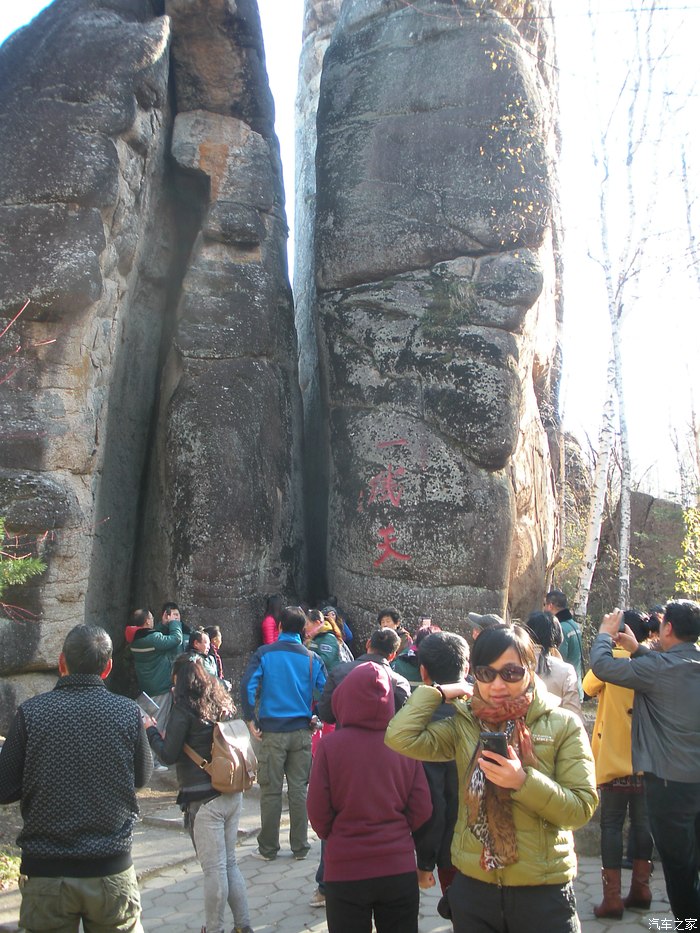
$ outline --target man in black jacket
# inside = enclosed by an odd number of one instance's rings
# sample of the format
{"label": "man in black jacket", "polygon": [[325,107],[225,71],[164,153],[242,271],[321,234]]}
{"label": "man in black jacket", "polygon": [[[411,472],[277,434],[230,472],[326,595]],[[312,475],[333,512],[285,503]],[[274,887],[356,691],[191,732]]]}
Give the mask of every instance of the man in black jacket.
{"label": "man in black jacket", "polygon": [[336,722],[332,709],[332,693],[353,668],[363,663],[370,662],[383,666],[386,670],[392,684],[396,712],[404,705],[411,693],[411,688],[408,679],[392,670],[389,662],[395,658],[400,644],[400,637],[393,628],[381,628],[374,631],[366,644],[367,652],[353,661],[336,664],[328,675],[322,695],[317,704],[317,712],[322,721],[333,724]]}
{"label": "man in black jacket", "polygon": [[151,755],[138,707],[133,701],[110,693],[103,683],[112,668],[112,641],[102,627],[79,624],[67,634],[59,660],[60,677],[53,691],[32,698],[19,707],[0,755],[0,804],[21,801],[24,824],[17,841],[22,851],[20,928],[30,930],[77,931],[81,918],[85,928],[142,933],[140,896],[131,856],[132,832],[138,813],[135,789],[147,783],[152,769]]}

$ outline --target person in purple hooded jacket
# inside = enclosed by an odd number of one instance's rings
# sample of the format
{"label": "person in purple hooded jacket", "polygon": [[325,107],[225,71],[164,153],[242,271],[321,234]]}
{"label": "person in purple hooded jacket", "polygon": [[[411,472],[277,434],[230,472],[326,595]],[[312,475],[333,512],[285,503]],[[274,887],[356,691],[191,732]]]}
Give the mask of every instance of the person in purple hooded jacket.
{"label": "person in purple hooded jacket", "polygon": [[333,693],[332,708],[340,728],[320,742],[311,773],[307,802],[310,823],[325,843],[325,886],[328,933],[370,933],[373,917],[377,933],[417,933],[419,894],[414,845],[411,834],[431,817],[432,805],[425,775],[419,763],[390,750],[384,743],[385,730],[394,713],[394,698],[390,679],[382,667],[369,662],[352,669]]}

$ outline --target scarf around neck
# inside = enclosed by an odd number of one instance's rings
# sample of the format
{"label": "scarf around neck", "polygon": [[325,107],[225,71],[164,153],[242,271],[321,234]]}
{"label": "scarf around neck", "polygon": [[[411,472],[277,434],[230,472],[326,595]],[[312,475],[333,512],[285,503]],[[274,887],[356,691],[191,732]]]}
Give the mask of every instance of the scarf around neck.
{"label": "scarf around neck", "polygon": [[[466,791],[467,825],[483,846],[480,861],[481,867],[487,872],[518,862],[517,839],[512,810],[511,789],[500,787],[487,780],[478,764],[482,745],[478,742],[470,763]],[[470,702],[471,711],[481,731],[504,731],[523,765],[533,766],[537,764],[530,733],[525,723],[525,717],[532,701],[533,689],[532,683],[524,694],[499,705],[487,704],[476,691]]]}

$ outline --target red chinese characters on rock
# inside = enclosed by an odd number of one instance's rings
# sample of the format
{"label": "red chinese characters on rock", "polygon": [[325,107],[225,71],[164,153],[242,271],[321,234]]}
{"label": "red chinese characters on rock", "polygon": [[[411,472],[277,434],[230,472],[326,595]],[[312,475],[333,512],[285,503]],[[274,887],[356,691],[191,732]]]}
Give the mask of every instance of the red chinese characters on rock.
{"label": "red chinese characters on rock", "polygon": [[410,555],[403,554],[397,551],[393,546],[396,543],[397,537],[395,529],[392,524],[388,526],[379,529],[378,534],[382,541],[376,545],[381,551],[380,556],[372,563],[375,568],[381,565],[387,558],[391,558],[404,561],[412,559]]}
{"label": "red chinese characters on rock", "polygon": [[399,507],[403,490],[400,483],[401,478],[405,475],[405,470],[402,466],[394,468],[390,462],[387,469],[371,478],[369,482],[370,492],[368,506],[376,502],[389,502],[392,506]]}
{"label": "red chinese characters on rock", "polygon": [[[400,509],[404,491],[402,481],[406,474],[406,468],[389,462],[384,469],[370,478],[365,489],[360,492],[357,512],[363,512],[366,507],[385,505],[395,509]],[[404,561],[411,560],[411,555],[401,552],[397,546],[398,533],[393,523],[389,523],[378,529],[377,534],[380,540],[376,545],[380,552],[378,557],[373,561],[373,567],[377,568],[388,559]],[[404,438],[377,442],[377,449],[408,446],[408,441]]]}

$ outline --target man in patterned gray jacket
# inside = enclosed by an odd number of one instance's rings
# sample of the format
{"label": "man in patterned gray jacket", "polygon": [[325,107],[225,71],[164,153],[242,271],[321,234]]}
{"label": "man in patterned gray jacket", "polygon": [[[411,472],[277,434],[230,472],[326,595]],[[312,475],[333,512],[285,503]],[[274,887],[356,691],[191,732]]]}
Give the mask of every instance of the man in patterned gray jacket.
{"label": "man in patterned gray jacket", "polygon": [[22,851],[20,928],[33,931],[51,930],[60,933],[75,933],[82,918],[84,930],[142,933],[140,897],[131,856],[132,831],[138,812],[135,789],[146,784],[153,766],[150,751],[138,708],[134,701],[109,693],[103,682],[112,668],[112,641],[102,628],[79,624],[67,634],[59,660],[60,677],[54,689],[24,702],[18,709],[0,756],[0,804],[20,800],[24,824],[17,841]]}

